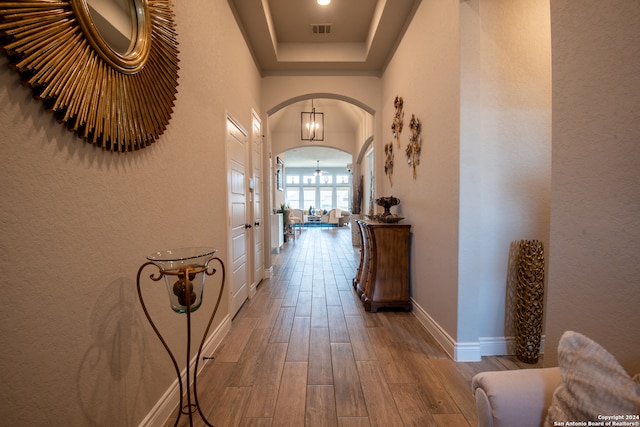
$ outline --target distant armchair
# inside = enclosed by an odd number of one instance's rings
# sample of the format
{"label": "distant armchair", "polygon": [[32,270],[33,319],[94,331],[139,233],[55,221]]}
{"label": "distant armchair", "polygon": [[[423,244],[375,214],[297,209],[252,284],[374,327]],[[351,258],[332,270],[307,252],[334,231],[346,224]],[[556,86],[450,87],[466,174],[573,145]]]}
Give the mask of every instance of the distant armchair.
{"label": "distant armchair", "polygon": [[349,211],[341,210],[341,216],[339,219],[339,226],[341,226],[341,227],[349,224],[350,220],[351,213]]}
{"label": "distant armchair", "polygon": [[300,210],[295,209],[291,210],[285,210],[285,218],[284,216],[286,232],[295,236],[296,231],[300,232],[303,224],[302,214]]}
{"label": "distant armchair", "polygon": [[321,216],[321,222],[333,225],[340,226],[340,221],[342,217],[342,211],[339,209],[333,209],[328,212],[328,213]]}
{"label": "distant armchair", "polygon": [[302,221],[303,216],[302,211],[301,209],[291,209],[291,215],[295,218],[301,221]]}

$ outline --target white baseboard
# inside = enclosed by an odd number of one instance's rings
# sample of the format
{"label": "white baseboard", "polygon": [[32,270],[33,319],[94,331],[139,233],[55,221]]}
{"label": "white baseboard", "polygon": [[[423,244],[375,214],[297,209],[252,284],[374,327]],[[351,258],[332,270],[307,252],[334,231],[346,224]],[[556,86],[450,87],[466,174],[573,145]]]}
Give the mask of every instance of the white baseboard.
{"label": "white baseboard", "polygon": [[[179,394],[180,388],[177,377],[170,386],[139,425],[139,427],[152,427],[164,425],[176,407],[179,403],[180,398]],[[207,356],[212,355],[231,328],[231,319],[228,314],[216,329],[205,342],[202,352],[202,356]],[[193,381],[193,374],[197,357],[197,353],[192,359],[189,366],[191,384]],[[197,364],[200,372],[207,363],[207,360],[201,361]],[[186,368],[181,371],[181,379],[183,382],[186,377]]]}
{"label": "white baseboard", "polygon": [[413,309],[413,313],[425,329],[431,334],[450,357],[455,360],[455,342],[449,334],[443,329],[439,325],[416,301],[412,299]]}
{"label": "white baseboard", "polygon": [[[480,352],[482,356],[514,355],[516,352],[516,339],[513,335],[508,337],[483,337],[479,338]],[[544,354],[545,342],[545,335],[542,334],[540,344],[540,354]]]}
{"label": "white baseboard", "polygon": [[459,362],[476,362],[481,361],[480,345],[476,342],[457,342],[455,345],[455,352],[454,361]]}
{"label": "white baseboard", "polygon": [[[412,298],[413,308],[413,313],[425,329],[429,332],[452,359],[457,362],[471,362],[480,361],[482,356],[488,356],[511,355],[515,354],[515,337],[480,337],[478,342],[457,342]],[[541,344],[540,353],[544,354],[545,335],[541,336]]]}
{"label": "white baseboard", "polygon": [[271,278],[273,275],[273,266],[272,266],[269,268],[264,270],[264,278],[267,279]]}
{"label": "white baseboard", "polygon": [[480,351],[482,355],[489,356],[504,355],[515,354],[515,337],[486,337],[482,338],[479,338]]}

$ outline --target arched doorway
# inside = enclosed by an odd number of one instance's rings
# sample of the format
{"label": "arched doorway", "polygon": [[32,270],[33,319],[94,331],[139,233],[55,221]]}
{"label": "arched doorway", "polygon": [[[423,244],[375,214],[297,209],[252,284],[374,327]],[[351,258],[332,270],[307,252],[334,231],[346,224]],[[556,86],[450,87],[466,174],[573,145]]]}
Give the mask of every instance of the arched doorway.
{"label": "arched doorway", "polygon": [[[304,188],[297,188],[297,205],[306,211],[310,206],[321,208],[324,202],[327,207],[348,206],[347,210],[351,212],[354,189],[354,183],[362,183],[361,174],[370,173],[365,170],[364,152],[372,149],[377,127],[375,115],[376,109],[352,97],[331,93],[317,93],[296,94],[266,110],[267,116],[265,122],[265,170],[271,172],[267,192],[273,215],[269,222],[270,239],[273,251],[278,252],[279,234],[277,228],[280,222],[274,218],[285,203],[293,204],[287,194],[285,182],[287,172],[296,166],[296,161],[289,162],[293,153],[305,153],[297,150],[327,148],[339,153],[347,153],[349,160],[340,160],[329,179],[337,183],[334,188],[307,190],[307,197]],[[325,134],[323,141],[303,141],[301,137],[302,112],[311,111],[312,104],[316,111],[324,114]],[[330,164],[322,162],[322,158],[315,153],[305,157],[310,164],[297,166],[307,168],[310,174],[315,170],[319,159],[321,169],[329,171]],[[343,176],[348,176],[348,183],[345,190],[342,185]],[[304,183],[304,173],[300,172],[298,179],[299,183]],[[288,92],[294,87],[288,86],[284,92]],[[306,198],[313,198],[313,203],[304,200]]]}
{"label": "arched doorway", "polygon": [[[277,171],[278,160],[283,161],[285,174],[289,168],[316,167],[316,162],[320,159],[320,166],[325,168],[330,167],[342,168],[349,176],[359,176],[361,162],[363,157],[362,153],[372,142],[374,131],[374,110],[355,99],[336,94],[326,93],[311,93],[290,98],[267,111],[267,132],[271,155],[271,165],[275,175]],[[301,133],[302,124],[301,113],[312,110],[312,104],[317,112],[322,112],[324,116],[324,139],[320,141],[303,141]],[[314,154],[306,154],[308,148],[310,153],[322,149],[334,149],[326,152],[347,153],[349,157],[339,160],[339,165],[326,162],[324,155]],[[274,181],[272,188],[272,205],[276,209],[286,202],[286,190]],[[333,170],[330,180],[341,179],[340,170]],[[349,178],[349,192],[353,191],[351,184],[354,180]],[[318,196],[316,200],[317,206],[321,203]],[[304,175],[300,170],[301,181]]]}
{"label": "arched doorway", "polygon": [[352,180],[351,167],[353,160],[352,154],[335,148],[313,146],[294,148],[278,154],[279,158],[284,166],[282,169],[284,186],[278,193],[276,197],[281,198],[280,204],[284,204],[293,209],[308,210],[312,208],[323,211],[328,211],[335,208],[347,211],[351,209]]}

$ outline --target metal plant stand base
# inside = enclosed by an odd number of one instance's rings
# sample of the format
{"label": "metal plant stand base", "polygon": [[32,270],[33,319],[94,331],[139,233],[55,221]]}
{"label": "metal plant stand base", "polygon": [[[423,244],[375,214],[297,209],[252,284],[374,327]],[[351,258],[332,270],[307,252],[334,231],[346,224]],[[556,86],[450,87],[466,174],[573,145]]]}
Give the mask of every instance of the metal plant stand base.
{"label": "metal plant stand base", "polygon": [[[220,258],[212,256],[215,250],[202,251],[203,248],[192,248],[185,250],[174,250],[156,254],[148,257],[151,261],[144,263],[139,269],[137,276],[137,287],[139,299],[144,312],[151,326],[163,345],[170,357],[174,366],[180,387],[180,405],[174,426],[177,426],[182,415],[189,415],[189,425],[193,427],[193,414],[197,412],[207,426],[213,427],[204,414],[198,402],[197,387],[197,378],[198,366],[205,341],[214,318],[220,304],[225,282],[225,271],[224,264]],[[144,269],[149,266],[155,266],[160,271],[158,275],[153,274],[149,276],[152,281],[156,282],[164,278],[166,283],[173,310],[178,313],[186,314],[186,375],[184,387],[179,366],[173,353],[153,321],[145,305],[141,289],[141,276]],[[208,267],[208,263],[213,260],[217,261],[220,265],[222,272],[222,280],[218,297],[203,335],[198,351],[193,374],[193,394],[190,385],[191,312],[197,310],[201,304],[205,277],[214,275],[217,270]],[[184,388],[186,388],[186,404],[184,397]]]}

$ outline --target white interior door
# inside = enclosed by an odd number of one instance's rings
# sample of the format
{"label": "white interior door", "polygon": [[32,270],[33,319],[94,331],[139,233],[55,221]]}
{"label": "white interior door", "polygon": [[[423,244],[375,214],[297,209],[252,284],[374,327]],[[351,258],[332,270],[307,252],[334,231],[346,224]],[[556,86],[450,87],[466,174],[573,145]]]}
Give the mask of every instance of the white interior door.
{"label": "white interior door", "polygon": [[247,220],[247,183],[246,178],[247,154],[247,134],[235,121],[227,116],[227,131],[226,140],[228,156],[228,185],[230,244],[229,250],[231,265],[229,277],[230,293],[230,316],[234,316],[248,297],[247,273],[248,269],[247,258],[248,225]]}
{"label": "white interior door", "polygon": [[254,267],[253,282],[252,287],[254,290],[263,278],[264,274],[264,238],[263,217],[262,194],[262,187],[263,183],[262,174],[263,148],[261,122],[259,117],[254,112],[252,122],[252,134],[251,132],[252,148],[253,180],[253,208],[254,226],[253,230],[254,242],[254,254],[253,261]]}

